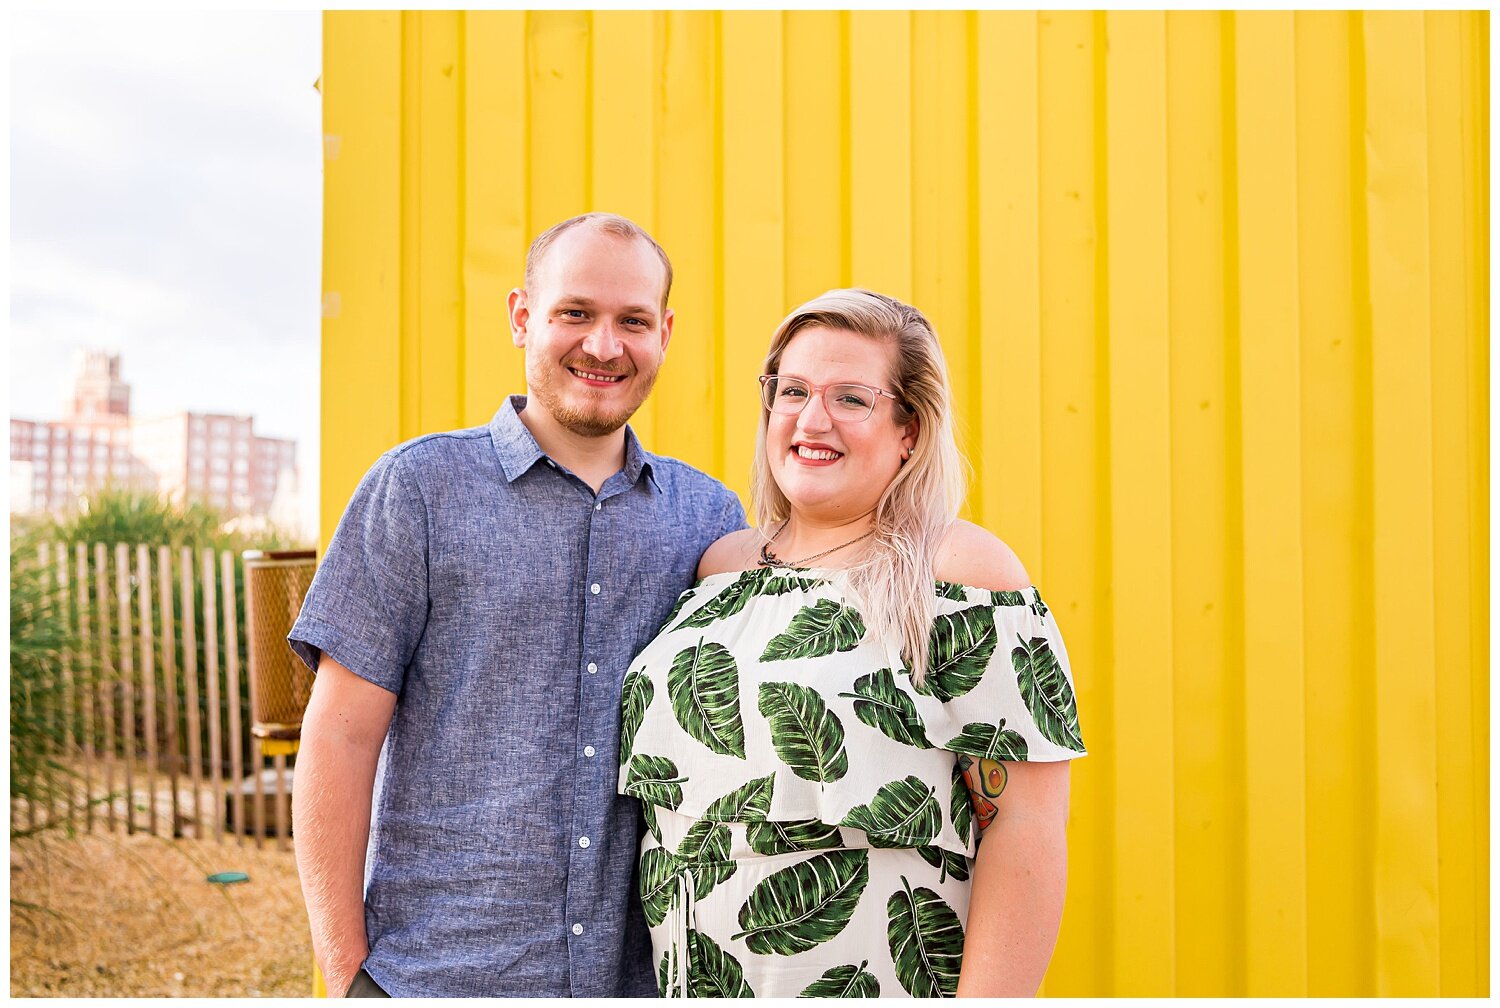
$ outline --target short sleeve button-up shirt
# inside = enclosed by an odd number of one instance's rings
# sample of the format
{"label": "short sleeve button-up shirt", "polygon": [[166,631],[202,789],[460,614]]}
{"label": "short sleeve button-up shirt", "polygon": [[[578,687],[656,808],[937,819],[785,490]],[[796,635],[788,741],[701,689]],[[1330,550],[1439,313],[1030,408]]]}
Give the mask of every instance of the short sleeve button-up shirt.
{"label": "short sleeve button-up shirt", "polygon": [[655,634],[679,594],[691,585],[700,555],[716,538],[745,526],[741,502],[720,483],[683,463],[645,452],[627,427],[625,465],[595,492],[544,454],[518,416],[527,400],[514,395],[487,426],[426,436],[389,451],[368,471],[341,519],[288,640],[314,669],[321,652],[398,698],[377,774],[366,874],[367,972],[396,996],[655,996],[648,936],[632,883],[641,818],[632,800],[616,795],[620,686],[630,660]]}

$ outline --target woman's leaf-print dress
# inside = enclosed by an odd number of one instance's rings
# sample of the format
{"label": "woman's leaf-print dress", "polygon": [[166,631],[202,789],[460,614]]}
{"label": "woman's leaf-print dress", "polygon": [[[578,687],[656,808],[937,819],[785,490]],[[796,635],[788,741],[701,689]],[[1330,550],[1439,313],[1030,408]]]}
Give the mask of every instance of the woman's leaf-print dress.
{"label": "woman's leaf-print dress", "polygon": [[960,969],[977,830],[959,757],[1055,762],[1084,754],[1068,660],[1056,625],[1035,589],[1002,593],[937,581],[929,675],[916,687],[893,646],[872,636],[834,571],[760,569],[711,575],[683,595],[662,631],[634,661],[623,683],[620,791],[642,800],[649,830],[642,843],[639,882],[663,995],[708,997],[797,996],[953,996]]}

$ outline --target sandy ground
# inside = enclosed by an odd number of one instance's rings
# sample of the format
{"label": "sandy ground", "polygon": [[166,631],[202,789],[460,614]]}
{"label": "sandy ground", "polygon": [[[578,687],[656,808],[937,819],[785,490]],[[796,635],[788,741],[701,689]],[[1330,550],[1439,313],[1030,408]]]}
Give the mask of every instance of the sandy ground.
{"label": "sandy ground", "polygon": [[[251,839],[202,840],[95,834],[70,838],[59,835],[12,844],[10,958],[11,996],[310,996],[314,988],[307,926],[291,850],[277,851],[273,840],[258,850]],[[206,874],[230,870],[247,872],[251,881],[227,886],[207,883]]]}

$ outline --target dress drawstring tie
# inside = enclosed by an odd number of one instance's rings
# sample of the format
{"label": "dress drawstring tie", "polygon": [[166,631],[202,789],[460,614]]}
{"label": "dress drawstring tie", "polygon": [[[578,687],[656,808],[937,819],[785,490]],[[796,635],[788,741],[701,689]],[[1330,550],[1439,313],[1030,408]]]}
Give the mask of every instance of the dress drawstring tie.
{"label": "dress drawstring tie", "polygon": [[669,924],[672,953],[672,966],[676,971],[664,996],[689,997],[689,969],[690,931],[693,926],[694,894],[694,878],[686,868],[676,875],[677,892],[669,912]]}

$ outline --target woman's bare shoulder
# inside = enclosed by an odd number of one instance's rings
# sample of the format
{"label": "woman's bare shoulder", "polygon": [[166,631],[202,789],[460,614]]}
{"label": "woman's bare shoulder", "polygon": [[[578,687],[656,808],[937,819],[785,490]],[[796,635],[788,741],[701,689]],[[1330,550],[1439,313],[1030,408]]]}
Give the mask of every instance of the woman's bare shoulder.
{"label": "woman's bare shoulder", "polygon": [[957,520],[951,527],[939,549],[934,573],[938,580],[997,591],[1016,591],[1029,587],[1030,581],[1023,564],[1011,548],[987,529],[967,521]]}
{"label": "woman's bare shoulder", "polygon": [[757,565],[762,539],[758,529],[748,528],[726,534],[709,546],[700,559],[696,577],[701,578],[715,574],[752,569]]}

